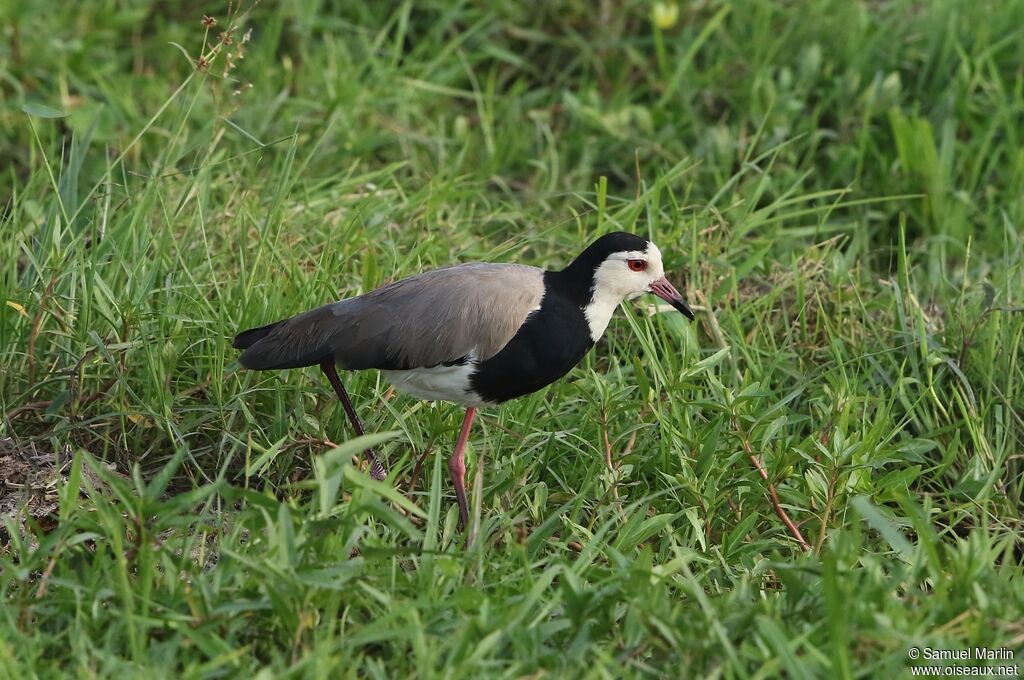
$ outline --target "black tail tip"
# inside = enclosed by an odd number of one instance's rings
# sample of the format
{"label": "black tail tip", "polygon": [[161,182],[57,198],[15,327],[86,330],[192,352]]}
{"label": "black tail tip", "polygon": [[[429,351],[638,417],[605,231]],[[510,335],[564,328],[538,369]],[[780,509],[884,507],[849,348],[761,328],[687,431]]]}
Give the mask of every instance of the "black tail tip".
{"label": "black tail tip", "polygon": [[276,322],[264,326],[243,331],[234,337],[232,344],[232,348],[242,350],[247,349],[268,335],[280,322]]}

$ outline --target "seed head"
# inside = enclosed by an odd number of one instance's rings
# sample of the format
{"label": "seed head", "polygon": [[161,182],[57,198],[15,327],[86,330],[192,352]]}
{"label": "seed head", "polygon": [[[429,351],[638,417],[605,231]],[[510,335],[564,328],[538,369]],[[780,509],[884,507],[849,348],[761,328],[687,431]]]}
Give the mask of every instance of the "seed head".
{"label": "seed head", "polygon": [[674,2],[665,2],[659,1],[654,3],[651,9],[651,18],[654,24],[661,30],[668,30],[675,26],[679,17],[679,6]]}

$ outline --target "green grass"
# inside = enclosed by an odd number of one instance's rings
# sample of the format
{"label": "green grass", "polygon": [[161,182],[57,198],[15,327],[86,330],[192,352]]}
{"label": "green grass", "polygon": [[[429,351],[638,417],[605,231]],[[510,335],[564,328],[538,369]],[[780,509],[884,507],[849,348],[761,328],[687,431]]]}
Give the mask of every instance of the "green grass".
{"label": "green grass", "polygon": [[[261,4],[231,20],[224,4],[89,0],[0,4],[0,436],[71,461],[49,492],[58,506],[49,519],[5,519],[0,532],[0,677],[159,677],[540,676],[891,677],[909,673],[909,648],[1008,647],[1024,656],[1021,501],[1024,496],[1024,1],[892,2],[732,0],[681,3],[675,26],[653,27],[648,2],[478,2]],[[350,429],[317,371],[240,373],[229,340],[238,331],[450,261],[505,260],[558,268],[598,234],[618,228],[651,235],[662,248],[670,275],[700,310],[695,324],[627,302],[604,339],[570,377],[539,393],[480,414],[468,460],[476,544],[465,550],[444,463],[462,417],[457,407],[390,396],[376,372],[342,375],[392,468],[386,484],[373,483],[351,465]],[[804,553],[779,518],[746,450],[760,456],[782,503],[813,549]],[[234,37],[201,72],[191,63],[229,26]],[[416,489],[408,489],[413,467],[426,452]],[[219,19],[207,34],[202,14]]]}

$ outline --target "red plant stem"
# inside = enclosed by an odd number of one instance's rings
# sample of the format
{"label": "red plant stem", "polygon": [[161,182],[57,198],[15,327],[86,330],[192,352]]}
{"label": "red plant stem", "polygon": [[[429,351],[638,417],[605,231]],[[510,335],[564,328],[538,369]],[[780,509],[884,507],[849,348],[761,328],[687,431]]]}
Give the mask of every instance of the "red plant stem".
{"label": "red plant stem", "polygon": [[788,515],[781,505],[777,492],[765,468],[753,450],[747,437],[734,420],[734,425],[739,433],[744,452],[748,454],[748,458],[765,482],[775,512],[804,551],[811,552],[811,547],[804,538],[798,527]]}
{"label": "red plant stem", "polygon": [[756,455],[750,454],[749,459],[765,482],[771,499],[774,510],[779,517],[787,527],[791,534],[800,545],[802,549],[809,552],[811,548],[802,535],[799,529],[782,507],[775,488],[769,480],[767,472]]}

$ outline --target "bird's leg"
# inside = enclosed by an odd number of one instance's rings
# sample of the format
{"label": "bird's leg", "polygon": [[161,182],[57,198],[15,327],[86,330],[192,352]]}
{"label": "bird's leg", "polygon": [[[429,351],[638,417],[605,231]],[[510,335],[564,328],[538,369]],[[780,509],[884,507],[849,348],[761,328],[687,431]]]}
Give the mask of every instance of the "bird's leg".
{"label": "bird's leg", "polygon": [[[365,434],[364,428],[356,412],[338,375],[333,361],[329,359],[321,362],[320,367],[322,371],[327,377],[338,397],[358,437]],[[372,449],[366,449],[363,454],[369,465],[370,478],[379,481],[384,479],[387,475],[386,469]]]}
{"label": "bird's leg", "polygon": [[449,469],[455,489],[459,508],[461,521],[464,531],[469,531],[468,516],[468,507],[465,488],[465,471],[464,452],[469,437],[470,429],[476,413],[476,407],[468,407],[460,431],[453,453],[449,461]]}

